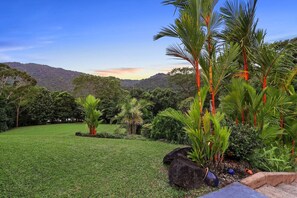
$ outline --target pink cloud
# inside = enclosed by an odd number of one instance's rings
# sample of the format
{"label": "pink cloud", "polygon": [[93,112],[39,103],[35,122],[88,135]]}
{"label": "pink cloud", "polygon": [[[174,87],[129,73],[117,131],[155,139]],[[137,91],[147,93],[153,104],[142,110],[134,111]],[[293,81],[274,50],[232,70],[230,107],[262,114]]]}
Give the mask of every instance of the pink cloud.
{"label": "pink cloud", "polygon": [[99,70],[95,70],[95,72],[97,75],[104,76],[117,76],[125,74],[131,74],[136,73],[144,69],[140,68],[115,68],[113,69]]}

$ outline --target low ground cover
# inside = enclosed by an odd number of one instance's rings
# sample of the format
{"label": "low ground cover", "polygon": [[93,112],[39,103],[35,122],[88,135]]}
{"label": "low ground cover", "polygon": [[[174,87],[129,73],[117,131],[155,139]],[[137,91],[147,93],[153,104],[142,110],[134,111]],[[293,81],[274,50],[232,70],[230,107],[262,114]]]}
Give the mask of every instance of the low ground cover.
{"label": "low ground cover", "polygon": [[[129,140],[119,139],[83,138],[75,136],[74,133],[79,130],[88,132],[86,125],[82,124],[60,124],[58,125],[50,125],[19,128],[0,134],[0,186],[1,196],[6,197],[44,197],[48,196],[52,197],[56,196],[63,197],[140,197],[173,197],[198,196],[211,190],[207,187],[188,192],[169,187],[166,168],[162,164],[162,157],[179,145],[151,141]],[[118,125],[99,125],[96,132],[114,132]]]}

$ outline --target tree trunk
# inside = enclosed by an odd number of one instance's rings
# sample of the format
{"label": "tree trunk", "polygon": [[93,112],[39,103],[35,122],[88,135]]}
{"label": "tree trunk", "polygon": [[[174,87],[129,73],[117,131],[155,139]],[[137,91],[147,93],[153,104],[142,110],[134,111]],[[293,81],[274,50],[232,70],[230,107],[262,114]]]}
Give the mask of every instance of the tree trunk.
{"label": "tree trunk", "polygon": [[243,46],[242,50],[244,63],[244,78],[247,82],[249,79],[248,64],[247,53],[245,48]]}
{"label": "tree trunk", "polygon": [[16,128],[20,127],[19,126],[19,120],[20,108],[18,105],[16,108]]}
{"label": "tree trunk", "polygon": [[245,119],[244,110],[242,110],[241,114],[242,120],[242,124],[246,123],[245,122]]}
{"label": "tree trunk", "polygon": [[201,86],[200,72],[199,67],[199,60],[196,60],[195,63],[196,81],[198,92],[198,96],[200,107],[200,112],[202,112],[202,108],[204,107],[202,107],[201,94],[201,90],[200,92]]}
{"label": "tree trunk", "polygon": [[216,112],[215,101],[215,95],[213,87],[213,70],[211,60],[212,51],[211,46],[211,39],[212,38],[208,37],[208,45],[209,61],[209,82],[211,98],[212,110],[211,108],[213,116]]}
{"label": "tree trunk", "polygon": [[96,127],[93,127],[93,135],[96,135]]}
{"label": "tree trunk", "polygon": [[[267,78],[268,77],[264,76],[263,81],[263,91],[267,86]],[[266,92],[263,97],[263,103],[266,104],[267,99]]]}

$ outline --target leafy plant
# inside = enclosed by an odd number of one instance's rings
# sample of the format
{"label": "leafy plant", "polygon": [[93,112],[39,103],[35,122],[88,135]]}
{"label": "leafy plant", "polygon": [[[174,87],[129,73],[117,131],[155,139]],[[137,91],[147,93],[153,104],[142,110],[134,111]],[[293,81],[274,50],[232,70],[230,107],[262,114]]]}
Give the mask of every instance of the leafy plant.
{"label": "leafy plant", "polygon": [[102,114],[97,108],[99,104],[100,100],[91,95],[89,95],[84,99],[80,99],[82,98],[77,99],[77,103],[81,105],[85,114],[85,118],[84,119],[88,126],[91,135],[96,135],[96,129],[98,126],[100,122],[99,123],[99,118],[101,115]]}
{"label": "leafy plant", "polygon": [[151,138],[151,136],[152,124],[144,124],[141,129],[141,135],[147,138]]}
{"label": "leafy plant", "polygon": [[133,98],[128,100],[122,105],[121,110],[121,112],[113,119],[119,120],[124,124],[127,126],[127,130],[129,134],[136,134],[137,128],[139,126],[143,124],[143,117],[142,119],[143,114],[142,110],[151,105],[152,104],[144,100],[139,100],[139,101],[135,98]]}
{"label": "leafy plant", "polygon": [[237,124],[228,122],[228,125],[231,131],[230,139],[229,140],[230,144],[228,148],[226,154],[227,152],[228,156],[233,157],[239,160],[243,159],[244,160],[248,159],[249,156],[253,153],[254,149],[259,148],[261,148],[262,144],[259,132],[254,128],[248,125]]}
{"label": "leafy plant", "polygon": [[201,115],[200,110],[200,105],[204,106],[203,105],[207,94],[208,87],[203,87],[201,93],[201,101],[196,97],[188,112],[184,114],[180,111],[169,109],[168,111],[162,112],[161,116],[169,117],[175,119],[179,121],[184,125],[184,129],[188,136],[193,150],[189,155],[192,160],[203,166],[213,160],[217,162],[221,161],[225,152],[228,147],[229,143],[230,130],[226,127],[222,127],[220,124],[224,117],[224,115],[219,112],[212,116],[209,112],[205,112],[204,115]]}
{"label": "leafy plant", "polygon": [[256,167],[262,170],[271,172],[290,171],[293,169],[292,156],[290,152],[290,148],[285,145],[281,145],[280,143],[274,143],[276,144],[271,144],[268,146],[260,149],[256,149],[253,155],[249,159],[252,164]]}

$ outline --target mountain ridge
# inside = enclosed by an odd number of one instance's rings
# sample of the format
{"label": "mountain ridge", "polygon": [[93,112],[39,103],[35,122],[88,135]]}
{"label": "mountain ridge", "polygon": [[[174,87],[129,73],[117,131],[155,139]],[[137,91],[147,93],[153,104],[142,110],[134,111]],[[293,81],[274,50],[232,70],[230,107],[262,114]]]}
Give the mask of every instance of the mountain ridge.
{"label": "mountain ridge", "polygon": [[[72,81],[77,77],[81,75],[86,73],[76,71],[68,70],[62,68],[54,67],[48,65],[33,63],[8,62],[7,62],[2,63],[14,68],[27,73],[37,80],[37,85],[45,87],[51,91],[66,91],[70,92],[73,90],[73,86]],[[148,90],[153,89],[158,87],[165,88],[170,86],[167,79],[167,74],[159,73],[148,78],[139,80],[121,79],[121,86],[126,89],[135,88],[140,88]]]}

